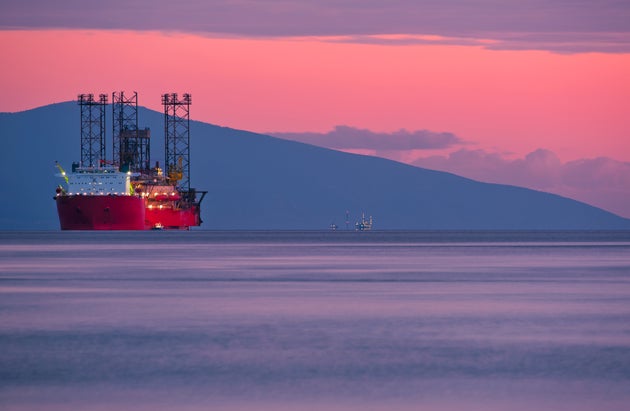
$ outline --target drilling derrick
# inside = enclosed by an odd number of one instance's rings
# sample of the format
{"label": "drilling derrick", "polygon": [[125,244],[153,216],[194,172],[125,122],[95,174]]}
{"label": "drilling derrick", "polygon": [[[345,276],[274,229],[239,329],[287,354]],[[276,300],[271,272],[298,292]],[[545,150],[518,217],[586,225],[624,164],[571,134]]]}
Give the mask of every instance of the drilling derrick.
{"label": "drilling derrick", "polygon": [[138,99],[137,92],[134,92],[132,96],[128,97],[122,92],[112,92],[113,130],[113,164],[117,166],[122,170],[127,170],[135,172],[146,172],[150,166],[150,130],[147,128],[143,130],[138,129]]}
{"label": "drilling derrick", "polygon": [[105,160],[105,107],[107,104],[107,95],[103,94],[99,94],[99,100],[95,100],[93,94],[80,94],[78,97],[78,103],[80,107],[81,127],[80,149],[81,149],[80,165],[84,167],[100,167]]}
{"label": "drilling derrick", "polygon": [[162,94],[162,103],[164,107],[165,119],[165,169],[170,181],[178,186],[181,192],[190,192],[190,130],[189,109],[191,102],[191,98],[190,94],[184,94],[181,101],[176,93]]}

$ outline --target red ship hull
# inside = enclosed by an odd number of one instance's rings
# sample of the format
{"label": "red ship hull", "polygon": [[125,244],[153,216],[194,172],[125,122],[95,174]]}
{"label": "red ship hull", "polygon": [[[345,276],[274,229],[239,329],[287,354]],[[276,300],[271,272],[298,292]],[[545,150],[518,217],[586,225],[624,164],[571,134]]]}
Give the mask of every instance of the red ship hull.
{"label": "red ship hull", "polygon": [[146,221],[148,230],[157,228],[186,230],[193,226],[199,226],[201,223],[199,205],[193,205],[188,208],[183,209],[151,207],[146,209]]}
{"label": "red ship hull", "polygon": [[145,201],[142,197],[123,195],[57,195],[55,199],[61,227],[62,230],[147,230],[145,223]]}

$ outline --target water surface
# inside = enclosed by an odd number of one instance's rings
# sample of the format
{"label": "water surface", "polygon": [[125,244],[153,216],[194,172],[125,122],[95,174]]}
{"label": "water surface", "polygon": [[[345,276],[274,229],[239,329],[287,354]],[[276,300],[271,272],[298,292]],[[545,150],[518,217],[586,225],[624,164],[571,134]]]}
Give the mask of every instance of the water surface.
{"label": "water surface", "polygon": [[207,410],[626,410],[630,400],[630,232],[220,232],[194,231],[190,232],[0,232],[0,408],[10,410]]}

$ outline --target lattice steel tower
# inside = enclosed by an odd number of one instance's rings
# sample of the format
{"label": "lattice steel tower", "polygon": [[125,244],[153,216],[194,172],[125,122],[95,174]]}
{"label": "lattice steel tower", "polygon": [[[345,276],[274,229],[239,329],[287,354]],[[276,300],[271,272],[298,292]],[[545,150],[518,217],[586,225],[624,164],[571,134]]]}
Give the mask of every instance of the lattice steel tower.
{"label": "lattice steel tower", "polygon": [[190,94],[183,94],[181,101],[176,93],[162,94],[162,103],[164,107],[165,119],[165,169],[171,181],[176,182],[181,191],[190,191],[190,129],[189,110],[191,102],[191,98]]}
{"label": "lattice steel tower", "polygon": [[138,130],[138,96],[136,91],[129,98],[122,92],[112,92],[113,132],[113,164],[118,166],[122,169],[140,172],[148,170],[150,165],[150,131],[148,128],[143,130]]}
{"label": "lattice steel tower", "polygon": [[80,164],[84,167],[100,167],[105,159],[105,108],[108,96],[105,94],[99,94],[99,101],[95,100],[93,94],[78,94],[78,103],[80,106],[81,116],[81,151]]}

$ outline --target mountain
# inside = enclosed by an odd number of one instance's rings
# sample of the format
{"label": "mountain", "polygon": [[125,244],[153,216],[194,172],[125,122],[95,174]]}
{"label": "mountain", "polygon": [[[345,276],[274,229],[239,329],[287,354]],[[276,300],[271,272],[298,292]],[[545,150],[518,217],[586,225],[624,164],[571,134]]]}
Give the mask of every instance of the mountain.
{"label": "mountain", "polygon": [[[423,169],[384,159],[350,154],[248,132],[191,121],[191,186],[209,192],[202,205],[203,229],[327,229],[332,222],[345,228],[345,212],[349,209],[352,225],[363,211],[374,216],[375,229],[630,229],[630,221],[595,207],[555,195],[512,186],[482,183],[447,173]],[[80,118],[78,105],[72,101],[16,113],[0,113],[0,134],[3,146],[0,167],[3,177],[4,200],[0,204],[0,229],[59,229],[53,198],[55,187],[62,182],[53,163],[57,160],[68,169],[72,163],[80,158]],[[139,107],[139,127],[151,127],[152,160],[163,164],[164,124],[162,113]],[[111,108],[107,112],[107,156],[111,158]]]}

